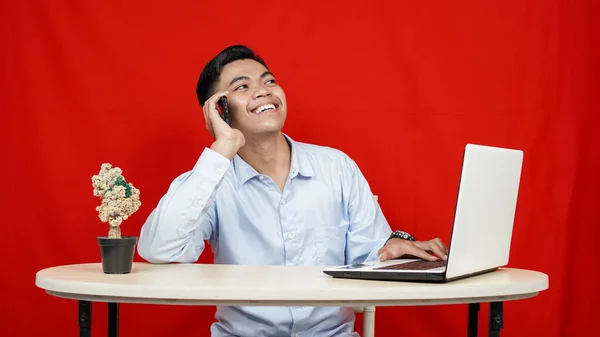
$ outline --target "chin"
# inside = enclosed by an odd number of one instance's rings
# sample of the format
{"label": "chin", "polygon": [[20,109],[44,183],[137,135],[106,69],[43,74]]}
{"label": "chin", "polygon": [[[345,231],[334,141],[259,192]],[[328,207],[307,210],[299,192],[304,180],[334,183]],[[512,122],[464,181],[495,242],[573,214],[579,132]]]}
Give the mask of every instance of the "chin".
{"label": "chin", "polygon": [[271,120],[269,121],[264,121],[263,123],[252,125],[250,125],[243,130],[239,130],[245,134],[262,135],[266,135],[281,132],[284,125],[284,120]]}
{"label": "chin", "polygon": [[280,133],[282,131],[282,127],[278,125],[277,126],[273,125],[274,126],[265,126],[257,128],[247,129],[241,132],[244,134],[251,135],[256,137],[272,135]]}
{"label": "chin", "polygon": [[268,135],[277,134],[281,132],[282,128],[278,127],[276,128],[266,128],[258,131],[256,134]]}

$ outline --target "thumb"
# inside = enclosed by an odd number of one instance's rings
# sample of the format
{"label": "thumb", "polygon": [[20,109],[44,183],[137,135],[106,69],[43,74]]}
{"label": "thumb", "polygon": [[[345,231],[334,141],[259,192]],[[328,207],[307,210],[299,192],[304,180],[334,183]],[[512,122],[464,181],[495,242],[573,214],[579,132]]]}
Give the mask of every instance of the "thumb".
{"label": "thumb", "polygon": [[379,257],[379,261],[382,262],[391,259],[393,255],[392,256],[392,252],[389,251],[389,247],[384,247],[380,249],[378,253]]}

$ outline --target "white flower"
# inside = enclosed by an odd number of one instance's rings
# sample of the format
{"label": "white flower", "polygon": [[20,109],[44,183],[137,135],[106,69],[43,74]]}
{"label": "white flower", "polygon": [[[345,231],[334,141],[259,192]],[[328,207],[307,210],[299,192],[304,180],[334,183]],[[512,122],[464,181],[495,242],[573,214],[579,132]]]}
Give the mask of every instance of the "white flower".
{"label": "white flower", "polygon": [[103,163],[99,174],[92,177],[93,195],[102,198],[101,205],[95,208],[99,213],[99,217],[102,222],[108,222],[111,227],[117,227],[121,225],[122,221],[126,219],[139,209],[141,202],[139,198],[141,192],[130,183],[127,183],[122,175],[122,171],[119,167],[112,168],[112,165],[108,163]]}

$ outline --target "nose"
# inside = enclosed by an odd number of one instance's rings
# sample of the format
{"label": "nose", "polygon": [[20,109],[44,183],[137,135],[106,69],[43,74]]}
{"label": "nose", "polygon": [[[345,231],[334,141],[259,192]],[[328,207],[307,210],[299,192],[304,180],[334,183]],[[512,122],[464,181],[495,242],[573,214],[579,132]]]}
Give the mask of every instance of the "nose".
{"label": "nose", "polygon": [[256,99],[258,98],[271,96],[271,91],[267,88],[263,86],[257,86],[254,92],[253,98]]}

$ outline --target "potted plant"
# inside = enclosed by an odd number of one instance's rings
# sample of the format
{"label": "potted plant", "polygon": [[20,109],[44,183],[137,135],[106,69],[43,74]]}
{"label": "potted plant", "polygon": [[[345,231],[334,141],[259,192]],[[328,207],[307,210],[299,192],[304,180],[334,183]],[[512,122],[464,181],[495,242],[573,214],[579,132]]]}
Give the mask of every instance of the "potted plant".
{"label": "potted plant", "polygon": [[101,167],[99,174],[92,177],[93,193],[94,196],[101,198],[101,205],[95,208],[99,213],[99,217],[102,222],[108,222],[109,226],[108,236],[98,236],[98,242],[100,247],[103,272],[107,274],[126,274],[131,272],[135,248],[138,238],[137,236],[121,236],[121,231],[120,224],[141,207],[141,204],[139,197],[141,192],[130,183],[128,183],[122,175],[122,170],[107,163],[103,163]]}

